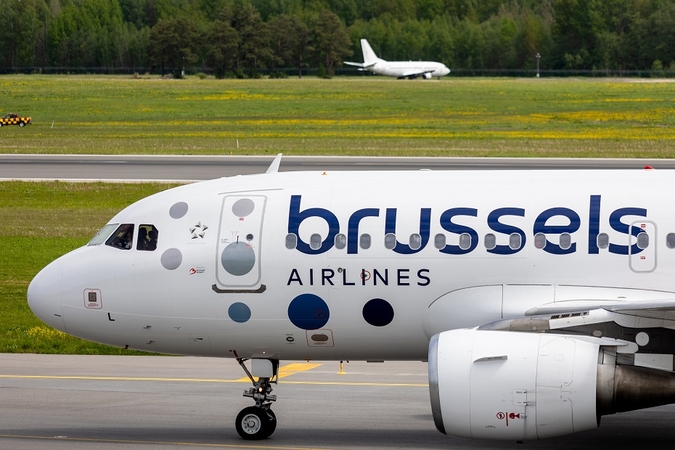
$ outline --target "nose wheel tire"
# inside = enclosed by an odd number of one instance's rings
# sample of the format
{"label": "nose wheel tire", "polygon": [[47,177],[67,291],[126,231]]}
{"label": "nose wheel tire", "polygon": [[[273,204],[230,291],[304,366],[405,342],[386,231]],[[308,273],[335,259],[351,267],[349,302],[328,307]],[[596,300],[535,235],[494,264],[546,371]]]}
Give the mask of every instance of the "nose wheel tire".
{"label": "nose wheel tire", "polygon": [[252,406],[243,409],[238,415],[235,422],[236,429],[241,438],[247,440],[259,440],[267,438],[275,431],[277,422],[275,414],[269,409]]}

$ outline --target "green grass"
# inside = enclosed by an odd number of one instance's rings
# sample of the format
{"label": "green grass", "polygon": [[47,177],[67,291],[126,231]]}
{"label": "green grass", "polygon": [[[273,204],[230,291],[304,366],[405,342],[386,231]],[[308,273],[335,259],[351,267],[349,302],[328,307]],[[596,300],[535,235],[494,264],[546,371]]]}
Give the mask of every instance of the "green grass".
{"label": "green grass", "polygon": [[64,183],[0,182],[0,246],[3,250],[0,254],[0,352],[64,353],[69,354],[129,354],[133,353],[116,348],[90,343],[54,330],[44,324],[32,314],[27,304],[26,293],[29,282],[40,269],[61,255],[87,243],[100,228],[118,211],[134,201],[171,186],[163,184],[135,184],[123,185],[99,183]]}
{"label": "green grass", "polygon": [[414,81],[375,77],[320,79],[313,78],[270,80],[224,80],[206,79],[164,80],[154,77],[133,77],[8,75],[0,77],[0,110],[33,116],[33,127],[3,127],[0,131],[0,152],[9,153],[183,154],[266,154],[440,156],[620,157],[675,157],[675,106],[675,84],[662,80],[445,78],[440,80]]}

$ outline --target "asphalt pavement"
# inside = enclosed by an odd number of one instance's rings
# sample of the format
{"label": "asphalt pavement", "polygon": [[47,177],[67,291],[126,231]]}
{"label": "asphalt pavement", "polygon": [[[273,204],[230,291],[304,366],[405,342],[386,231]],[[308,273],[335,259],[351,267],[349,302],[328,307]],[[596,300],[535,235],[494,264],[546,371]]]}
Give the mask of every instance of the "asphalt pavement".
{"label": "asphalt pavement", "polygon": [[241,394],[249,385],[236,361],[210,358],[147,356],[91,356],[0,354],[0,449],[135,449],[199,448],[286,449],[559,449],[598,449],[673,448],[675,444],[675,407],[669,406],[604,417],[600,429],[554,439],[524,443],[462,440],[442,435],[434,427],[429,404],[426,364],[421,362],[345,363],[341,375],[339,362],[290,362],[295,368],[282,377],[273,392],[279,397],[273,408],[278,418],[278,429],[268,440],[251,442],[241,440],[234,429],[235,414],[252,402]]}

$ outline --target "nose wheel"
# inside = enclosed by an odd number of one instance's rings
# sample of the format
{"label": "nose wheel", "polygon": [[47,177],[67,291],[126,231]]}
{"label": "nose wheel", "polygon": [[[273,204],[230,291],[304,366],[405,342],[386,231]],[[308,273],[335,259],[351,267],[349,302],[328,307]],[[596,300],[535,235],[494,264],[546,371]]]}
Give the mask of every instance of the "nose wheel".
{"label": "nose wheel", "polygon": [[241,438],[245,440],[259,440],[267,438],[275,431],[277,422],[276,417],[271,409],[260,408],[255,406],[251,406],[243,409],[237,416],[235,424],[236,429]]}
{"label": "nose wheel", "polygon": [[[259,440],[268,438],[275,430],[277,425],[276,414],[270,409],[272,401],[276,401],[276,395],[270,395],[272,391],[271,384],[277,382],[279,360],[271,360],[253,359],[252,364],[253,374],[247,369],[244,363],[246,359],[237,357],[237,360],[253,384],[251,388],[244,391],[243,395],[254,399],[256,405],[244,408],[237,416],[235,423],[236,431],[243,440]],[[258,375],[257,381],[253,376]]]}

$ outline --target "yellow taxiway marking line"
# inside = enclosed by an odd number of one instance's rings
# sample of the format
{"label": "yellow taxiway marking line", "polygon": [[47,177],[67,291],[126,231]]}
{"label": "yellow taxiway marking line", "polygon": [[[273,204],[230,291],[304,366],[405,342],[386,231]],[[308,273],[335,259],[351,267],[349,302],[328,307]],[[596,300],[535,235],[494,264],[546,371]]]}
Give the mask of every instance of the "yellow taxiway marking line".
{"label": "yellow taxiway marking line", "polygon": [[219,379],[180,378],[141,377],[126,377],[104,376],[75,376],[65,375],[61,376],[55,375],[14,375],[0,374],[0,379],[42,379],[65,380],[78,380],[101,381],[147,381],[180,382],[216,383],[237,383],[242,381],[237,380]]}
{"label": "yellow taxiway marking line", "polygon": [[[301,372],[307,371],[321,366],[323,364],[307,363],[290,363],[279,368],[278,378],[282,378]],[[250,382],[249,377],[244,377],[235,381],[242,382]]]}
{"label": "yellow taxiway marking line", "polygon": [[429,387],[428,383],[390,383],[368,382],[322,382],[300,381],[284,381],[283,385],[284,384],[303,385],[322,385],[345,386],[359,386],[382,387],[422,387],[427,388]]}
{"label": "yellow taxiway marking line", "polygon": [[[95,381],[128,381],[135,382],[142,381],[165,382],[217,383],[250,383],[249,378],[244,378],[235,380],[227,379],[175,378],[145,377],[125,377],[103,376],[69,376],[47,375],[18,375],[0,374],[0,379],[27,379],[72,380]],[[399,387],[422,387],[427,388],[429,384],[423,383],[394,383],[372,382],[327,381],[293,381],[285,380],[282,384],[305,385],[346,386]]]}
{"label": "yellow taxiway marking line", "polygon": [[258,445],[242,443],[236,444],[219,444],[191,442],[181,442],[141,440],[107,439],[85,438],[80,438],[64,436],[44,436],[22,435],[0,434],[0,439],[32,439],[50,441],[65,441],[80,442],[103,443],[128,444],[160,445],[173,446],[187,446],[211,448],[257,449],[264,450],[324,450],[321,448],[299,447],[286,446]]}

